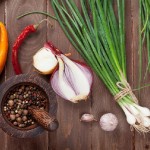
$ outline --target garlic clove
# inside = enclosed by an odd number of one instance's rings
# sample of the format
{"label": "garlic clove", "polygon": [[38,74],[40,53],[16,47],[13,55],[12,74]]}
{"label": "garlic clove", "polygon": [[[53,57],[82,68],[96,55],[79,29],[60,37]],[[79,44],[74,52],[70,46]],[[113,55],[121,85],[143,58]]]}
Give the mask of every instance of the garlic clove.
{"label": "garlic clove", "polygon": [[112,131],[116,129],[114,128],[116,128],[118,124],[118,120],[116,116],[115,115],[111,113],[106,113],[108,114],[104,114],[100,119],[100,124],[101,128],[105,131]]}
{"label": "garlic clove", "polygon": [[93,115],[91,114],[83,114],[81,117],[80,121],[84,122],[88,122],[97,121]]}
{"label": "garlic clove", "polygon": [[55,56],[49,49],[43,48],[39,50],[33,57],[33,66],[42,74],[51,74],[57,66],[58,62],[58,61]]}

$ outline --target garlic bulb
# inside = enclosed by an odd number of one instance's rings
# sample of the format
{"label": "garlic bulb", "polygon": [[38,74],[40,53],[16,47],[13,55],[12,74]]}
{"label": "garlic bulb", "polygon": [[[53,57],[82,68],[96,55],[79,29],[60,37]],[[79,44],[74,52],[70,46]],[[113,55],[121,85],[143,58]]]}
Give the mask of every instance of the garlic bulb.
{"label": "garlic bulb", "polygon": [[33,66],[42,74],[51,74],[54,70],[56,67],[58,63],[58,61],[53,53],[48,49],[44,47],[38,51],[33,57]]}
{"label": "garlic bulb", "polygon": [[112,131],[116,128],[118,124],[118,120],[116,116],[115,115],[111,113],[106,113],[108,114],[104,114],[100,119],[100,124],[101,128],[105,131]]}

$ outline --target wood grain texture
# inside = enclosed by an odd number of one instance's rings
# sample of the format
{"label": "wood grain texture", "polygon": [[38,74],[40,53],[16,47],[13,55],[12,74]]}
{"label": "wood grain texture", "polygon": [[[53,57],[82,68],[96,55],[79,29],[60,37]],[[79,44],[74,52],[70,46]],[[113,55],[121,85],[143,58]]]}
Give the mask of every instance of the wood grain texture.
{"label": "wood grain texture", "polygon": [[[59,128],[56,133],[49,134],[49,144],[50,150],[90,150],[91,148],[91,125],[83,124],[79,121],[81,115],[86,112],[90,114],[91,107],[90,109],[91,103],[91,98],[89,98],[87,102],[81,102],[77,104],[73,104],[70,102],[68,102],[59,97],[57,97],[58,102],[58,106],[57,117],[59,122],[61,122]],[[75,59],[82,60],[82,59],[78,53],[77,53],[64,34],[62,30],[57,22],[51,19],[49,20],[53,23],[54,27],[55,28],[51,29],[48,28],[48,32],[47,39],[51,41],[60,49],[65,53],[71,52],[72,54],[71,58]],[[52,8],[49,2],[48,3],[48,7],[47,11],[54,15]],[[79,0],[75,0],[75,1],[80,9],[80,2]]]}
{"label": "wood grain texture", "polygon": [[[58,131],[48,134],[46,133],[32,139],[18,139],[7,136],[4,132],[0,131],[0,150],[143,150],[150,149],[149,134],[144,137],[135,132],[130,132],[130,128],[126,121],[124,114],[120,108],[113,100],[113,98],[102,82],[94,75],[94,87],[91,95],[88,101],[77,104],[73,104],[63,100],[57,96],[58,106],[57,117],[60,124]],[[0,84],[6,79],[14,75],[11,63],[11,48],[16,38],[25,26],[38,22],[46,17],[42,15],[34,15],[28,16],[18,21],[15,17],[27,11],[40,10],[50,12],[53,16],[54,14],[49,0],[1,0],[0,3],[0,20],[5,21],[9,34],[9,53],[6,68],[2,75],[0,77]],[[49,19],[54,27],[52,28],[46,23],[40,26],[39,30],[26,39],[21,48],[19,54],[19,59],[24,73],[31,72],[33,71],[32,62],[32,57],[35,52],[42,47],[46,40],[50,40],[65,53],[72,52],[72,58],[82,60],[79,54],[77,53],[64,34],[56,20]],[[139,9],[138,0],[125,0],[126,4],[126,45],[127,55],[128,81],[134,89],[138,84],[138,36],[139,35],[138,28],[138,15]],[[98,120],[103,113],[111,112],[117,115],[119,121],[119,125],[115,131],[108,133],[101,130],[98,123],[88,124],[84,123],[80,123],[79,118],[84,113],[93,113]],[[149,98],[150,94],[149,93],[150,88],[143,89],[140,95],[136,94],[138,97],[141,105],[150,107]],[[75,1],[80,9],[80,0],[75,0]],[[149,76],[142,84],[150,82]],[[146,67],[146,58],[143,61],[143,67]],[[143,58],[147,57],[145,50]],[[49,77],[46,77],[48,82]]]}
{"label": "wood grain texture", "polygon": [[[6,138],[7,140],[7,135],[1,130],[3,129],[0,129],[0,140],[1,150],[6,150],[7,141]],[[5,0],[1,0],[0,3],[0,21],[4,23],[5,23],[5,2],[6,4]],[[6,73],[5,75],[6,71],[6,70],[5,67],[1,75],[0,76],[0,86],[5,80],[6,75],[5,77]]]}
{"label": "wood grain texture", "polygon": [[[139,74],[139,69],[138,65],[139,59],[137,52],[139,47],[138,46],[138,37],[139,33],[138,29],[139,21],[139,17],[137,13],[138,11],[139,13],[139,3],[136,2],[136,0],[133,0],[132,4],[134,16],[133,18],[134,22],[134,35],[133,40],[135,41],[134,44],[134,74],[134,81],[136,84],[137,87],[139,80],[138,76]],[[145,136],[141,134],[141,135],[137,133],[135,135],[135,149],[138,150],[149,150],[150,148],[150,135],[148,132]],[[140,105],[142,106],[146,106],[146,107],[150,108],[150,88],[148,87],[141,90],[140,93],[137,92],[138,97]],[[147,63],[147,50],[144,44],[142,55],[143,53],[142,60],[142,80],[141,85],[147,84],[150,83],[150,75],[148,72],[146,79],[144,79],[145,73],[146,73]]]}
{"label": "wood grain texture", "polygon": [[[6,22],[9,34],[9,52],[7,66],[7,72],[6,77],[9,78],[9,77],[14,75],[11,62],[11,54],[12,46],[17,37],[23,29],[25,27],[31,24],[35,24],[45,18],[46,17],[38,15],[30,16],[26,17],[18,21],[16,18],[19,15],[27,11],[31,11],[36,10],[45,11],[46,9],[46,1],[44,0],[37,1],[33,0],[27,1],[29,0],[6,0]],[[23,43],[19,53],[19,57],[20,63],[24,73],[31,72],[32,72],[33,69],[32,64],[32,57],[34,53],[42,47],[44,42],[45,42],[46,36],[46,32],[44,24],[43,25],[39,27],[38,31],[27,38],[24,43]],[[7,139],[6,150],[44,150],[48,149],[48,135],[45,131],[45,133],[38,136],[36,138],[23,140],[24,139],[18,139],[7,136]]]}

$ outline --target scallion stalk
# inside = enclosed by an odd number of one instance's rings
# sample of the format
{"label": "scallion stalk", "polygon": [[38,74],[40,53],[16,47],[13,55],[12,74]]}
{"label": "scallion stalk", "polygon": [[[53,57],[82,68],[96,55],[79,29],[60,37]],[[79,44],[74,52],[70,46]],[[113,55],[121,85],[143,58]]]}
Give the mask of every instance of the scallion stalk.
{"label": "scallion stalk", "polygon": [[[117,0],[118,16],[115,16],[113,5],[113,0],[81,0],[81,5],[82,11],[81,9],[81,13],[73,0],[64,0],[66,1],[58,0],[52,0],[51,3],[57,19],[69,40],[73,44],[76,49],[87,62],[95,72],[103,81],[109,90],[115,97],[119,93],[122,97],[117,101],[118,103],[125,113],[128,123],[133,126],[137,130],[143,132],[148,132],[149,128],[146,127],[142,121],[143,117],[137,119],[137,115],[133,113],[138,111],[142,117],[142,113],[134,106],[139,106],[135,103],[136,99],[134,95],[131,91],[122,96],[123,92],[125,93],[125,90],[131,90],[126,78],[127,74],[126,73],[126,62],[125,39],[125,19],[124,21],[125,15],[125,0]],[[136,111],[130,111],[130,108],[134,109]],[[129,119],[134,118],[135,122]],[[145,19],[145,13],[142,18]],[[149,36],[146,36],[147,40],[149,39]],[[90,14],[92,14],[92,19],[90,15]],[[147,24],[149,23],[147,20]],[[64,26],[63,21],[65,24]],[[145,29],[142,30],[145,31]]]}
{"label": "scallion stalk", "polygon": [[[81,12],[78,8],[73,0],[50,0],[55,14],[55,18],[48,13],[43,12],[36,12],[39,13],[44,14],[58,21],[63,30],[67,37],[75,48],[81,55],[89,65],[93,69],[97,75],[104,83],[111,93],[115,98],[117,102],[124,112],[126,116],[127,122],[137,130],[141,132],[149,132],[150,128],[150,124],[144,123],[144,119],[150,123],[150,111],[148,108],[142,107],[137,104],[137,100],[133,92],[140,89],[140,87],[137,89],[131,90],[131,88],[127,81],[126,64],[125,32],[125,0],[85,0],[80,0],[81,6]],[[150,22],[149,17],[150,11],[150,4],[149,0],[140,0],[140,11],[141,23],[139,27],[141,33],[142,29],[142,33],[140,36],[140,52],[139,50],[140,58],[140,71],[141,73],[142,67],[142,41],[147,41],[148,53],[148,67],[150,64],[150,46],[149,42],[150,36]],[[113,2],[116,1],[118,12],[116,17],[113,7]],[[21,17],[28,15],[28,12],[24,15],[20,16]],[[142,75],[140,74],[140,83]],[[149,86],[147,85],[142,88]],[[32,14],[32,12],[29,13]],[[143,29],[140,28],[143,27]]]}

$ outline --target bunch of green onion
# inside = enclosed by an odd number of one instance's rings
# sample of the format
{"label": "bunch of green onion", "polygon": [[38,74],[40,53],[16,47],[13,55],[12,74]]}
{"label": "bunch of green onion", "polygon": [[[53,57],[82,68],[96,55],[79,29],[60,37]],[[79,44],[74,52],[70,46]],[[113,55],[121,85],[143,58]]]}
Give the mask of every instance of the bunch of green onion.
{"label": "bunch of green onion", "polygon": [[[139,106],[138,101],[132,91],[131,87],[127,81],[126,64],[125,36],[125,0],[80,0],[81,6],[81,12],[78,8],[74,1],[75,0],[50,0],[52,6],[55,13],[55,17],[50,15],[49,13],[36,11],[32,12],[29,12],[18,17],[19,18],[27,15],[36,13],[45,15],[54,19],[58,21],[64,32],[72,44],[90,66],[94,70],[97,75],[105,84],[111,93],[115,98],[116,101],[125,113],[127,122],[139,132],[145,133],[150,131],[150,111],[148,108]],[[140,39],[147,39],[147,46],[149,50],[150,46],[149,41],[149,33],[150,29],[149,14],[150,3],[149,0],[140,0],[140,14],[142,21],[143,28],[141,32]],[[140,67],[141,69],[142,55],[142,41],[140,44]],[[114,3],[117,3],[117,13],[116,15],[113,6]],[[150,63],[150,51],[148,57],[149,67]]]}
{"label": "bunch of green onion", "polygon": [[[51,2],[57,19],[64,32],[70,41],[76,49],[95,72],[98,76],[105,84],[111,93],[116,99],[117,102],[123,110],[126,116],[127,122],[138,131],[143,132],[148,132],[150,128],[150,111],[148,108],[139,106],[137,100],[135,96],[131,90],[130,86],[127,81],[126,76],[126,62],[125,39],[125,22],[124,18],[125,10],[125,0],[80,0],[82,10],[80,12],[77,6],[73,0],[52,0]],[[118,12],[116,16],[113,7],[113,2],[117,2],[117,6]]]}

